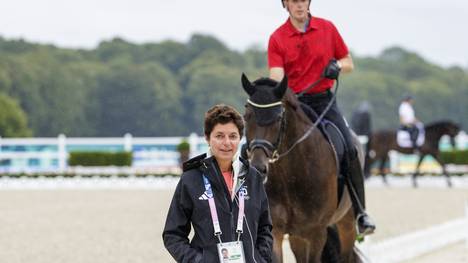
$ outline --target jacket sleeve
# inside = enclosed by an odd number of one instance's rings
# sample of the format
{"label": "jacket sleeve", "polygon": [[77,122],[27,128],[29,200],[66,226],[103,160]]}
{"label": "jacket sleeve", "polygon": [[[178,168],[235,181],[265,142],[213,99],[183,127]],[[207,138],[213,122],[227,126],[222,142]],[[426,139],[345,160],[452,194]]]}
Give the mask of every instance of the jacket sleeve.
{"label": "jacket sleeve", "polygon": [[261,187],[261,195],[262,199],[261,210],[258,227],[257,239],[256,244],[256,248],[264,261],[265,262],[272,262],[273,244],[272,227],[272,223],[268,201],[266,193],[264,188],[263,183],[260,182]]}
{"label": "jacket sleeve", "polygon": [[184,187],[183,181],[181,178],[177,186],[169,209],[163,233],[163,239],[165,247],[176,261],[180,263],[198,263],[202,261],[202,252],[190,246],[188,237],[191,230],[191,217],[193,208],[192,201],[189,196]]}

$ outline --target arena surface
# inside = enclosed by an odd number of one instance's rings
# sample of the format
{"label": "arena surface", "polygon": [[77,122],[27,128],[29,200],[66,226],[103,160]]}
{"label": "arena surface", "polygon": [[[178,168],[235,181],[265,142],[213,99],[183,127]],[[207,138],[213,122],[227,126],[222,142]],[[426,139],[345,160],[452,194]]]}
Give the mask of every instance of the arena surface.
{"label": "arena surface", "polygon": [[[172,187],[157,187],[145,189],[139,189],[103,187],[83,189],[70,187],[54,189],[25,189],[21,190],[21,186],[9,187],[0,181],[0,261],[11,263],[27,262],[48,263],[84,263],[95,262],[124,263],[174,262],[164,248],[161,236],[166,214],[173,192]],[[402,186],[397,183],[392,187],[384,187],[376,180],[369,182],[368,195],[368,211],[378,223],[378,232],[371,238],[371,242],[378,241],[462,217],[464,216],[464,206],[468,199],[468,188],[461,187],[448,189],[440,185],[429,185],[416,189]],[[464,243],[460,242],[406,262],[420,263],[447,262],[457,263],[468,262],[468,250]],[[288,250],[286,262],[294,262]]]}

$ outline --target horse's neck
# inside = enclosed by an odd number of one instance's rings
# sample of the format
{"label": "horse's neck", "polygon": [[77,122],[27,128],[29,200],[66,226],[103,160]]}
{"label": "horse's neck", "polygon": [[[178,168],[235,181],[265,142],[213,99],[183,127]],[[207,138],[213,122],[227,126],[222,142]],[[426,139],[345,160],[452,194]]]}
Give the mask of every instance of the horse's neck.
{"label": "horse's neck", "polygon": [[[281,147],[283,152],[290,148],[295,142],[303,137],[314,124],[313,124],[303,112],[296,112],[290,109],[286,111],[286,130],[284,135],[282,139]],[[316,127],[309,136],[303,141],[294,147],[306,146],[305,147],[309,148],[309,151],[313,151],[321,142],[321,141],[326,142],[326,141],[320,133]],[[313,139],[311,138],[318,136],[319,138]],[[323,140],[319,140],[322,136]]]}
{"label": "horse's neck", "polygon": [[441,138],[444,135],[448,134],[448,131],[442,127],[433,127],[426,130],[426,138],[427,136],[429,140],[430,139],[434,140],[438,142]]}

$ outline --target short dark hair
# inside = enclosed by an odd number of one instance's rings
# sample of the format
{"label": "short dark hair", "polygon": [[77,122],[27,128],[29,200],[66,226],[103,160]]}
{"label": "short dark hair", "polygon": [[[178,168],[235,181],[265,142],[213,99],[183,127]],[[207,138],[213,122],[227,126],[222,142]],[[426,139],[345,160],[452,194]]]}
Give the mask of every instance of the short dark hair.
{"label": "short dark hair", "polygon": [[238,129],[240,137],[242,138],[244,129],[244,122],[242,117],[239,113],[234,107],[223,104],[219,104],[212,107],[205,113],[204,128],[204,133],[206,137],[209,137],[214,127],[218,124],[226,124],[231,122],[235,124]]}
{"label": "short dark hair", "polygon": [[403,98],[403,101],[407,101],[414,100],[414,97],[410,94],[405,94]]}

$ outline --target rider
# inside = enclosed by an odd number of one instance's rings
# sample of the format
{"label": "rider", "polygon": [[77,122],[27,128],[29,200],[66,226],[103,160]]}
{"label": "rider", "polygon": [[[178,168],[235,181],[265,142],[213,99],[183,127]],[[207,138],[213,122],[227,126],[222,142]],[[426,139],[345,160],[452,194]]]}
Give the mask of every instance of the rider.
{"label": "rider", "polygon": [[[319,114],[323,112],[333,95],[331,89],[340,72],[347,73],[352,71],[354,66],[347,47],[334,25],[329,21],[311,15],[309,11],[310,0],[281,0],[282,4],[289,14],[287,21],[282,25],[270,36],[268,48],[268,63],[270,71],[270,78],[279,81],[286,75],[289,82],[289,87],[297,94],[307,89],[310,85],[324,76],[313,89],[298,98],[303,102],[308,105]],[[348,172],[347,179],[348,185],[351,189],[354,210],[358,224],[359,235],[365,235],[373,233],[375,229],[375,225],[365,210],[364,176],[349,129],[337,106],[335,101],[325,116],[339,128],[346,141],[347,155],[346,167]]]}
{"label": "rider", "polygon": [[414,98],[410,95],[406,95],[403,99],[399,107],[399,117],[400,121],[401,129],[405,130],[409,132],[412,145],[413,149],[417,149],[418,147],[416,142],[419,134],[419,130],[417,126],[419,121],[415,116],[414,107],[413,109]]}

